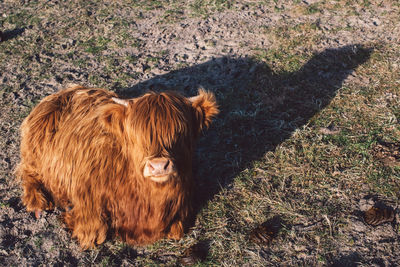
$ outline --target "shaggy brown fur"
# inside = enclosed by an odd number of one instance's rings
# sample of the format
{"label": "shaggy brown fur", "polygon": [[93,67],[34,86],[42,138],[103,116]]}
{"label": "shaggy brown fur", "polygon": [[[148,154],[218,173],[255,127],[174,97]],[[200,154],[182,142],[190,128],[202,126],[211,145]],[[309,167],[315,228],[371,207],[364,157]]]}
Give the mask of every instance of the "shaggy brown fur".
{"label": "shaggy brown fur", "polygon": [[[21,161],[17,173],[23,184],[23,202],[28,211],[40,212],[58,206],[66,210],[64,217],[65,223],[84,249],[104,242],[108,233],[114,233],[130,244],[142,244],[149,243],[164,237],[177,239],[183,236],[190,210],[192,183],[192,166],[191,159],[196,138],[202,129],[208,127],[212,119],[218,112],[214,94],[200,90],[198,96],[186,98],[176,93],[149,93],[131,100],[121,100],[113,93],[103,89],[93,89],[77,86],[46,97],[31,113],[24,121],[21,127]],[[143,175],[143,168],[150,159],[163,157],[169,160],[174,167],[167,180],[162,182],[155,182]]]}

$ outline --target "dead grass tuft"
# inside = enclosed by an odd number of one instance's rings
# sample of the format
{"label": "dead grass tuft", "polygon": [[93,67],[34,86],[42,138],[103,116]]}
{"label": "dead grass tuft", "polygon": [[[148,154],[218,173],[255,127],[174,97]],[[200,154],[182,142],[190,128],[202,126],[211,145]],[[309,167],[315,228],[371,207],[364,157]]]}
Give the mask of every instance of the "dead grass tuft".
{"label": "dead grass tuft", "polygon": [[[400,87],[399,4],[395,1],[223,1],[215,0],[171,1],[117,1],[76,1],[70,2],[6,1],[0,2],[0,10],[6,10],[0,18],[1,31],[8,37],[0,43],[0,144],[3,148],[0,153],[0,264],[5,266],[13,264],[23,265],[178,266],[185,250],[204,241],[207,245],[207,256],[198,262],[192,251],[186,258],[199,266],[308,266],[396,265],[400,260],[398,219],[372,227],[364,223],[364,212],[376,205],[363,200],[365,196],[372,195],[391,200],[389,206],[398,212],[400,195],[399,141],[400,131]],[[215,123],[200,141],[195,161],[197,181],[196,214],[191,232],[179,241],[163,240],[147,247],[128,247],[118,242],[108,243],[94,250],[82,252],[57,220],[58,210],[37,220],[25,212],[19,201],[20,189],[12,174],[18,160],[19,128],[21,122],[40,99],[64,87],[69,83],[106,87],[132,97],[148,90],[177,89],[189,96],[194,95],[200,85],[216,94],[221,111]],[[373,211],[366,220],[376,224],[393,217],[390,211]],[[279,232],[263,224],[273,218],[281,219]]]}

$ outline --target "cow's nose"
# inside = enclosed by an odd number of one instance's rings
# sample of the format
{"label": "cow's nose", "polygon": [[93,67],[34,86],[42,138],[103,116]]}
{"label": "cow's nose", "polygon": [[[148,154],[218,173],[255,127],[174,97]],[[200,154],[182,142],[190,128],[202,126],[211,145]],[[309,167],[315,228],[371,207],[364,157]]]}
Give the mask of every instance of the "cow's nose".
{"label": "cow's nose", "polygon": [[155,177],[160,176],[165,176],[171,174],[173,171],[173,165],[172,161],[167,158],[154,158],[152,159],[147,161],[144,170],[144,176],[146,177],[151,176]]}

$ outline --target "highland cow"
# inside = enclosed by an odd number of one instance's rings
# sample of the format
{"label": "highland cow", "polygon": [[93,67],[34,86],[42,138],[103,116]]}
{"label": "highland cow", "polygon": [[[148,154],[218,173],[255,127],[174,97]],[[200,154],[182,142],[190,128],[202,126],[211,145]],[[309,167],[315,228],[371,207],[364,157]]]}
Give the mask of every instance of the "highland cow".
{"label": "highland cow", "polygon": [[201,131],[209,126],[212,119],[219,111],[213,94],[200,89],[197,96],[186,98],[177,93],[170,92],[158,93],[151,92],[139,97],[125,100],[118,98],[116,94],[103,89],[76,86],[46,97],[36,106],[24,121],[21,127],[21,161],[17,170],[17,176],[21,179],[23,188],[23,204],[38,217],[43,210],[49,210],[56,206],[64,209],[63,218],[73,237],[77,238],[82,248],[86,249],[102,243],[110,233],[117,236],[129,244],[140,245],[153,242],[162,238],[180,239],[187,227],[191,206],[191,196],[193,183],[192,172],[192,156],[196,139]]}

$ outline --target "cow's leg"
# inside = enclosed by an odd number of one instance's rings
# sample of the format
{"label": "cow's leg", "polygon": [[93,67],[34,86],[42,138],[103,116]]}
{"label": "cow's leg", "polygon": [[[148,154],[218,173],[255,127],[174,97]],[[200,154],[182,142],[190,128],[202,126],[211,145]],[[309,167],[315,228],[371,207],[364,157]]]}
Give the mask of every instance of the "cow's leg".
{"label": "cow's leg", "polygon": [[104,242],[106,238],[107,234],[108,227],[102,218],[101,213],[94,208],[85,207],[79,204],[74,206],[71,210],[64,213],[64,220],[67,226],[72,232],[72,237],[77,238],[80,245],[83,249],[93,248],[96,244],[100,244]]}
{"label": "cow's leg", "polygon": [[167,235],[167,238],[174,239],[178,239],[182,238],[184,234],[184,230],[182,222],[179,220],[175,222],[171,225],[171,226]]}
{"label": "cow's leg", "polygon": [[53,208],[54,206],[52,202],[51,196],[49,192],[45,188],[42,182],[39,174],[33,170],[26,168],[20,167],[19,174],[22,180],[23,192],[22,202],[26,207],[28,211],[34,211],[37,218],[42,210],[48,210]]}

